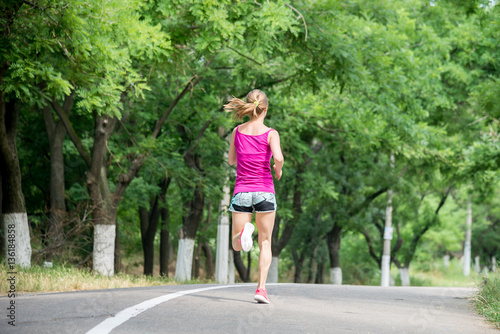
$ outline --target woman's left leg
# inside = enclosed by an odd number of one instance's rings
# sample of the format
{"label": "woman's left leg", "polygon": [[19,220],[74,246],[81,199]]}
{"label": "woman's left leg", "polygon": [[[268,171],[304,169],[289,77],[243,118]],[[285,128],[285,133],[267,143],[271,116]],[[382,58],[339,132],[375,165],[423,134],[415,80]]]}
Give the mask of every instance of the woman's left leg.
{"label": "woman's left leg", "polygon": [[268,273],[271,263],[272,259],[271,242],[276,212],[256,212],[256,222],[258,233],[258,242],[260,250],[258,269],[259,270],[258,289],[265,289],[265,285],[267,278]]}

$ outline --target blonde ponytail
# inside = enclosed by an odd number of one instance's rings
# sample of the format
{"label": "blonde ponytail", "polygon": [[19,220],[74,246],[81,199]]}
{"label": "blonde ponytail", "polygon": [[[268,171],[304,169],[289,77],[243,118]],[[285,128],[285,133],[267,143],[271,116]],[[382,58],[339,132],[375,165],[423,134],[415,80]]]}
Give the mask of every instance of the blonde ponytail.
{"label": "blonde ponytail", "polygon": [[238,98],[234,97],[224,106],[225,111],[230,112],[234,112],[233,117],[239,121],[241,121],[244,116],[250,116],[251,118],[258,117],[268,106],[268,102],[267,97],[265,93],[257,89],[255,89],[248,93],[246,97],[246,102]]}

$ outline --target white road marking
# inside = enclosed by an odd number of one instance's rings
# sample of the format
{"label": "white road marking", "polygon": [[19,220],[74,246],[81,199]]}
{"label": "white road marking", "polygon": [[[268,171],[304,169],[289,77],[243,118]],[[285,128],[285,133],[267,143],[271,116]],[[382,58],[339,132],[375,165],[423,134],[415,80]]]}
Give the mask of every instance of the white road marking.
{"label": "white road marking", "polygon": [[218,289],[236,287],[244,287],[249,285],[241,284],[229,285],[215,286],[190,290],[186,290],[157,297],[132,306],[121,311],[114,316],[105,320],[87,332],[86,334],[106,334],[111,332],[115,328],[132,318],[151,308],[152,308],[162,303],[178,297],[199,292]]}

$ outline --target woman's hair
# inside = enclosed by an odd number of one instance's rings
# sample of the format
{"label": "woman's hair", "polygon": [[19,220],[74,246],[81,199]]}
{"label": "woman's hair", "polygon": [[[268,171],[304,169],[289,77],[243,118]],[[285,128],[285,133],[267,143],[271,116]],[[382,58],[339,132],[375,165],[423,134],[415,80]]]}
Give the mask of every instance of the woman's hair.
{"label": "woman's hair", "polygon": [[223,108],[228,112],[234,112],[233,116],[238,120],[241,121],[244,116],[257,117],[268,107],[268,100],[266,94],[260,90],[254,89],[247,94],[246,98],[246,102],[240,99],[233,97]]}

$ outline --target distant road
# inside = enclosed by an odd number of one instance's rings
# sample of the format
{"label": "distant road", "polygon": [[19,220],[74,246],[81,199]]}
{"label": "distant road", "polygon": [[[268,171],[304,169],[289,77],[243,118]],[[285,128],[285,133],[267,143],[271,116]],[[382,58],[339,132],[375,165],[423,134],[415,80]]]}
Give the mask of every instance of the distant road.
{"label": "distant road", "polygon": [[[291,284],[279,284],[267,286],[271,305],[257,304],[252,299],[257,284],[238,284],[234,285],[181,285],[28,295],[16,296],[16,327],[9,326],[6,316],[0,317],[0,333],[90,333],[306,333],[500,333],[476,314],[469,298],[473,296],[473,290],[468,288],[382,287]],[[0,297],[0,308],[6,310],[8,297]]]}

